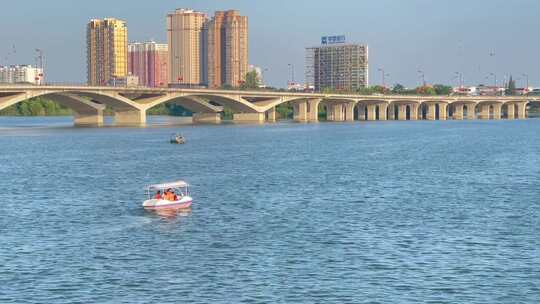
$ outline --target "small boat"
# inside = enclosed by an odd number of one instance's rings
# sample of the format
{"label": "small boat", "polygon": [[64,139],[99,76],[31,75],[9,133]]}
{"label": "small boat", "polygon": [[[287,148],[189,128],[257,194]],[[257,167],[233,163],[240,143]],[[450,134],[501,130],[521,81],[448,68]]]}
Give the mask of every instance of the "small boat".
{"label": "small boat", "polygon": [[185,143],[185,139],[184,138],[181,134],[173,134],[173,135],[170,140],[170,143],[175,144],[183,144]]}
{"label": "small boat", "polygon": [[184,181],[177,181],[169,183],[151,185],[146,187],[146,192],[148,199],[143,202],[142,206],[146,209],[150,210],[173,209],[177,210],[190,208],[192,204],[192,198],[189,194],[189,185]]}

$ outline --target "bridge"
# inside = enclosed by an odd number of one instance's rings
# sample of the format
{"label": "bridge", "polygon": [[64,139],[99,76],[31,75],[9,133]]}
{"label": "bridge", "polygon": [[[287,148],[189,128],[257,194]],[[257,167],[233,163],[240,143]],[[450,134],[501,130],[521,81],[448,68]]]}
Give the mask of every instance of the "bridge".
{"label": "bridge", "polygon": [[219,123],[225,106],[233,111],[233,122],[259,123],[276,121],[276,107],[287,102],[293,106],[293,119],[298,122],[319,122],[319,108],[325,107],[327,121],[381,120],[443,120],[452,119],[456,120],[471,119],[526,119],[528,103],[540,101],[540,97],[534,96],[419,96],[397,95],[358,95],[256,91],[130,87],[53,86],[13,85],[0,85],[0,110],[31,98],[46,97],[72,110],[74,114],[74,124],[78,126],[98,126],[103,124],[103,112],[106,107],[114,111],[115,124],[121,126],[144,125],[146,121],[146,112],[157,105],[168,102],[180,105],[193,113],[193,121],[197,123]]}

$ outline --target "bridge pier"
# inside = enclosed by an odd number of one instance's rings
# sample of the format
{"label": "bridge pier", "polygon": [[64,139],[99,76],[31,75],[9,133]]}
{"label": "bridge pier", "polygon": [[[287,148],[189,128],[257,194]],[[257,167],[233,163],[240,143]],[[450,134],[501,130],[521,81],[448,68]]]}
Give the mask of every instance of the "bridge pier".
{"label": "bridge pier", "polygon": [[447,120],[447,112],[448,104],[446,103],[439,103],[439,120]]}
{"label": "bridge pier", "polygon": [[464,108],[463,104],[457,104],[459,105],[454,105],[454,111],[452,117],[455,120],[463,120],[463,112]]}
{"label": "bridge pier", "polygon": [[265,113],[234,113],[233,116],[233,122],[238,123],[264,123],[265,119]]}
{"label": "bridge pier", "polygon": [[399,104],[398,107],[398,120],[402,121],[405,120],[406,120],[406,105],[404,104]]}
{"label": "bridge pier", "polygon": [[266,122],[268,122],[272,123],[276,122],[276,109],[277,108],[273,107],[272,108],[266,111]]}
{"label": "bridge pier", "polygon": [[512,120],[516,119],[515,118],[515,105],[512,103],[507,103],[507,119]]}
{"label": "bridge pier", "polygon": [[[387,120],[395,120],[395,105],[396,104],[392,103],[388,105],[387,104],[388,111],[388,115]],[[386,111],[385,112],[386,114]]]}
{"label": "bridge pier", "polygon": [[345,113],[345,118],[344,120],[348,122],[353,122],[354,120],[354,110],[355,104],[354,102],[350,102],[345,104],[344,103]]}
{"label": "bridge pier", "polygon": [[517,118],[520,119],[526,119],[526,102],[521,102],[517,103]]}
{"label": "bridge pier", "polygon": [[95,113],[79,113],[73,110],[74,125],[77,126],[102,126],[104,122],[103,111],[104,110],[98,109],[97,108]]}
{"label": "bridge pier", "polygon": [[[382,104],[378,104],[379,110],[379,121],[386,121],[387,119],[387,112],[388,104],[384,103],[380,103]],[[376,108],[375,109],[376,111]]]}
{"label": "bridge pier", "polygon": [[476,118],[476,104],[474,104],[470,103],[472,104],[467,104],[467,120],[475,120]]}
{"label": "bridge pier", "polygon": [[419,105],[417,104],[411,104],[410,107],[410,120],[418,120],[418,111]]}
{"label": "bridge pier", "polygon": [[216,124],[221,122],[221,117],[220,113],[206,113],[200,112],[202,113],[193,113],[192,117],[193,121],[193,123],[209,123]]}
{"label": "bridge pier", "polygon": [[490,118],[490,105],[488,104],[484,104],[482,105],[481,106],[481,110],[479,118],[482,120],[489,120]]}
{"label": "bridge pier", "polygon": [[366,111],[366,106],[363,104],[358,104],[357,109],[358,120],[363,121],[367,120],[366,119],[365,115]]}
{"label": "bridge pier", "polygon": [[296,122],[307,122],[308,120],[308,114],[307,110],[308,106],[307,101],[300,101],[302,102],[297,102],[293,104],[293,120]]}
{"label": "bridge pier", "polygon": [[317,122],[319,121],[318,116],[319,112],[318,112],[320,101],[321,103],[321,99],[309,99],[307,103],[308,121],[311,122]]}
{"label": "bridge pier", "polygon": [[502,104],[493,104],[493,119],[496,120],[500,120],[502,115],[501,114],[502,108]]}
{"label": "bridge pier", "polygon": [[436,104],[432,103],[427,105],[429,106],[428,107],[426,115],[426,119],[429,120],[436,120]]}
{"label": "bridge pier", "polygon": [[115,111],[115,125],[120,126],[142,126],[146,124],[146,110],[134,109],[120,109]]}
{"label": "bridge pier", "polygon": [[343,104],[337,103],[330,103],[328,104],[327,105],[327,121],[329,121],[340,122],[345,120],[344,113]]}
{"label": "bridge pier", "polygon": [[370,121],[375,121],[377,117],[376,116],[376,105],[372,104],[368,105],[367,106],[367,120]]}

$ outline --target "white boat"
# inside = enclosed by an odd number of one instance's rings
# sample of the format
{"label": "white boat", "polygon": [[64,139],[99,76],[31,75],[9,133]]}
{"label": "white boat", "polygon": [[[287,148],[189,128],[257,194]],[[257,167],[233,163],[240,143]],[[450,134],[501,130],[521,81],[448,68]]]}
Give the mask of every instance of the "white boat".
{"label": "white boat", "polygon": [[173,134],[173,135],[170,140],[170,143],[175,144],[185,144],[185,138],[180,134]]}
{"label": "white boat", "polygon": [[161,209],[186,209],[191,207],[192,203],[192,198],[189,194],[189,185],[183,181],[177,181],[169,183],[151,185],[146,188],[146,192],[148,199],[143,202],[142,206],[146,209],[152,210]]}

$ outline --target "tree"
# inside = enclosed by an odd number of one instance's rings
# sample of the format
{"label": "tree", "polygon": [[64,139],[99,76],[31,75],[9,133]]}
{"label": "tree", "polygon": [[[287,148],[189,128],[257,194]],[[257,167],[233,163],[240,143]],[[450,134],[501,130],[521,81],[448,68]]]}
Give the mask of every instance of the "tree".
{"label": "tree", "polygon": [[373,89],[369,87],[362,87],[358,89],[357,88],[357,93],[361,95],[372,95],[373,93]]}
{"label": "tree", "polygon": [[223,109],[223,119],[225,120],[229,120],[233,119],[234,111],[230,108],[226,106],[224,106]]}
{"label": "tree", "polygon": [[452,87],[450,86],[439,84],[435,84],[433,87],[433,88],[435,91],[436,95],[450,95],[452,91]]}
{"label": "tree", "polygon": [[278,118],[285,119],[291,119],[293,116],[293,109],[292,105],[285,103],[286,104],[281,104],[277,106],[276,107],[276,111],[278,114]]}
{"label": "tree", "polygon": [[416,88],[416,93],[420,95],[436,95],[436,92],[434,88],[430,86],[421,86]]}
{"label": "tree", "polygon": [[324,94],[332,94],[336,93],[336,90],[331,87],[326,87],[322,88],[321,92]]}
{"label": "tree", "polygon": [[229,84],[224,84],[219,88],[222,90],[232,90],[235,88]]}
{"label": "tree", "polygon": [[244,90],[250,90],[259,89],[260,87],[259,78],[257,72],[254,70],[247,73],[246,73],[245,77],[245,81],[241,84],[240,88]]}
{"label": "tree", "polygon": [[375,93],[381,94],[385,94],[388,93],[388,88],[378,85],[374,85],[376,86],[371,87],[372,91]]}
{"label": "tree", "polygon": [[405,87],[402,85],[398,83],[396,84],[395,84],[391,90],[392,93],[399,94],[403,94],[405,90]]}
{"label": "tree", "polygon": [[515,79],[514,81],[511,74],[510,76],[507,87],[505,91],[505,94],[508,95],[514,95],[515,93],[516,88]]}

